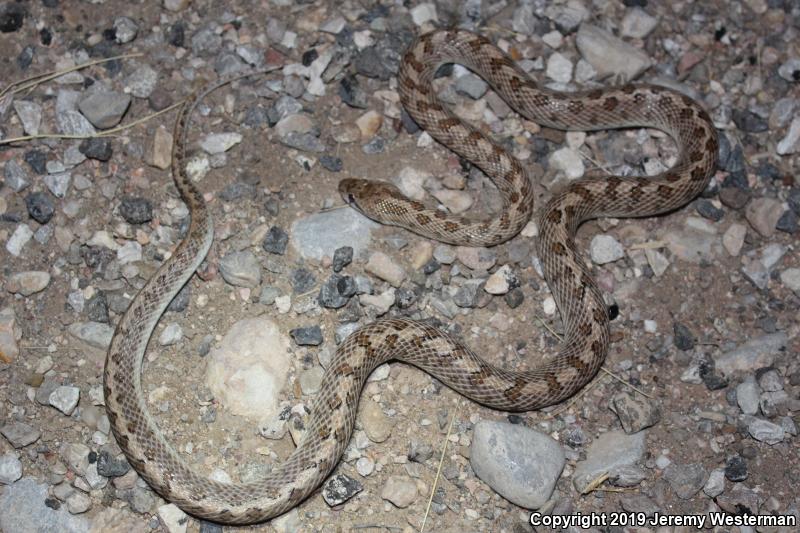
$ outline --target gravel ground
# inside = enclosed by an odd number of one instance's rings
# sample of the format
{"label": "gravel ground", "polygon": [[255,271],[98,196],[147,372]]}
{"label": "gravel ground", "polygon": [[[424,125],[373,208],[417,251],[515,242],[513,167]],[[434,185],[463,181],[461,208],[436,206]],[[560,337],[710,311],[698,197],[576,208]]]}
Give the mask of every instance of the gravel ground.
{"label": "gravel ground", "polygon": [[[172,111],[99,139],[38,138],[6,143],[9,138],[48,133],[85,136],[128,124],[169,107],[206,82],[249,65],[275,65],[275,72],[219,89],[198,108],[190,133],[189,171],[208,199],[217,224],[213,251],[161,320],[146,357],[145,394],[161,427],[187,461],[215,479],[255,480],[290,453],[302,432],[304,416],[338,343],[354,329],[383,315],[434,320],[496,364],[521,369],[556,351],[561,324],[535,255],[535,222],[509,243],[483,250],[445,246],[366,219],[341,204],[335,185],[348,176],[392,180],[413,197],[435,198],[450,211],[486,214],[498,208],[500,196],[483,174],[419,131],[400,106],[395,78],[400,57],[415,33],[453,25],[479,30],[504,49],[541,84],[563,91],[633,79],[662,84],[692,96],[707,107],[721,137],[719,168],[707,192],[680,211],[652,219],[604,220],[583,224],[578,241],[613,310],[612,346],[603,371],[581,394],[562,405],[517,416],[474,405],[418,370],[396,363],[378,368],[365,388],[352,442],[331,478],[300,507],[253,531],[396,532],[425,531],[529,531],[530,510],[553,516],[595,512],[709,516],[716,512],[798,516],[800,478],[797,427],[800,410],[800,255],[798,251],[800,132],[800,6],[796,0],[677,2],[618,1],[314,2],[43,0],[0,3],[0,77],[7,83],[113,56],[135,54],[65,74],[0,99],[0,258],[0,531],[7,532],[221,531],[220,526],[196,520],[159,498],[129,467],[109,430],[101,387],[104,356],[115,325],[136,291],[183,238],[189,215],[169,177]],[[476,76],[458,67],[445,70],[436,87],[458,114],[494,135],[533,171],[540,206],[566,182],[589,173],[656,174],[675,161],[675,145],[661,133],[649,130],[565,134],[540,127],[517,116]],[[772,533],[793,527],[708,526],[715,531]],[[673,531],[651,525],[569,531]]]}

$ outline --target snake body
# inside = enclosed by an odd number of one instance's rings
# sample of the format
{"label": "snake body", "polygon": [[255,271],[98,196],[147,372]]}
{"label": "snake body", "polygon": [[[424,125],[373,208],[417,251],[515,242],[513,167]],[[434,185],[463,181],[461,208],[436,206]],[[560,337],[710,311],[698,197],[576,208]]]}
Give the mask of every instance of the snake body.
{"label": "snake body", "polygon": [[310,495],[335,467],[352,434],[361,388],[374,368],[391,359],[417,366],[469,398],[492,408],[524,412],[565,400],[588,382],[600,368],[609,347],[609,319],[603,297],[577,253],[574,236],[581,221],[602,216],[650,216],[681,207],[704,189],[716,167],[717,135],[706,112],[688,96],[648,84],[572,93],[553,92],[538,87],[509,57],[483,37],[467,31],[435,31],[416,38],[403,58],[398,78],[401,101],[413,119],[433,137],[485,171],[494,180],[505,201],[501,215],[476,221],[451,215],[409,199],[388,183],[359,180],[342,180],[340,190],[346,201],[368,216],[443,242],[488,247],[513,237],[527,222],[533,211],[533,189],[524,167],[507,151],[443,107],[431,87],[434,74],[442,63],[461,63],[479,74],[519,113],[540,124],[564,130],[591,130],[631,127],[655,127],[672,136],[679,149],[677,164],[659,176],[586,178],[573,182],[550,200],[541,214],[538,253],[546,279],[564,320],[564,340],[558,354],[530,370],[517,372],[493,367],[449,335],[427,324],[400,318],[375,321],[354,332],[339,346],[313,402],[304,438],[290,456],[259,481],[238,484],[214,481],[194,471],[166,440],[149,414],[141,383],[143,356],[152,331],[169,302],[193,274],[212,244],[213,228],[209,209],[184,170],[186,132],[192,111],[205,94],[230,80],[222,80],[198,94],[183,107],[175,124],[172,173],[176,185],[190,211],[191,223],[186,238],[136,296],[118,324],[107,355],[104,377],[105,400],[113,433],[131,465],[162,496],[193,515],[218,522],[240,524],[263,521],[288,511]]}

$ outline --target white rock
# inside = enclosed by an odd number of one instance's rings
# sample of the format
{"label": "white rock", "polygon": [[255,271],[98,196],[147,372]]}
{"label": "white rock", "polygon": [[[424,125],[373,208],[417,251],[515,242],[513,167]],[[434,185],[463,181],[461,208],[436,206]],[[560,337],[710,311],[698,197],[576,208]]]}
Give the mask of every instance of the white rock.
{"label": "white rock", "polygon": [[633,7],[627,11],[621,22],[620,34],[624,36],[641,39],[647,36],[654,30],[658,23],[658,19],[650,15],[639,7]]}
{"label": "white rock", "polygon": [[621,259],[625,253],[622,246],[613,236],[602,234],[593,237],[590,246],[590,254],[593,262],[597,264],[606,264]]}
{"label": "white rock", "polygon": [[159,507],[158,512],[159,517],[166,527],[169,533],[186,533],[189,517],[179,508],[173,504],[167,504]]}
{"label": "white rock", "polygon": [[422,26],[424,23],[438,20],[437,12],[435,4],[431,3],[425,3],[415,6],[410,12],[414,23],[418,26]]}
{"label": "white rock", "polygon": [[554,52],[548,60],[547,64],[546,75],[550,78],[561,83],[567,83],[572,80],[573,65],[571,61],[559,52]]}
{"label": "white rock", "polygon": [[438,200],[452,213],[457,214],[465,212],[472,207],[473,203],[472,195],[465,191],[460,190],[440,189],[431,193]]}
{"label": "white rock", "polygon": [[506,294],[510,289],[510,282],[516,278],[509,265],[503,265],[487,279],[484,289],[488,294],[499,295]]}
{"label": "white rock", "polygon": [[800,268],[789,268],[784,270],[780,274],[780,278],[782,283],[797,294],[800,295]]}
{"label": "white rock", "polygon": [[617,76],[627,81],[633,80],[652,65],[647,54],[616,37],[606,30],[588,23],[582,23],[576,37],[576,45],[583,58],[590,63],[598,73],[598,77],[603,78],[610,76]]}
{"label": "white rock", "polygon": [[81,514],[87,511],[91,508],[92,504],[91,497],[80,491],[76,491],[75,493],[68,497],[66,501],[68,510],[72,514]]}
{"label": "white rock", "polygon": [[80,390],[78,387],[70,386],[59,386],[49,395],[49,402],[51,406],[55,407],[69,417],[77,405],[80,397]]}
{"label": "white rock", "polygon": [[573,149],[568,147],[564,147],[557,150],[550,155],[549,160],[550,165],[555,169],[561,171],[568,179],[573,180],[577,179],[583,176],[585,171],[583,160],[579,153]]}
{"label": "white rock", "polygon": [[288,353],[291,345],[287,336],[282,334],[276,324],[262,317],[240,320],[232,326],[221,342],[218,348],[212,349],[208,357],[208,364],[206,372],[206,384],[218,400],[233,414],[260,420],[277,417],[279,410],[279,395],[286,381],[291,362]]}
{"label": "white rock", "polygon": [[403,267],[396,263],[387,255],[381,252],[374,252],[370,257],[365,267],[366,271],[387,282],[395,287],[399,287],[406,278],[406,273]]}
{"label": "white rock", "polygon": [[432,176],[429,172],[411,167],[404,167],[393,181],[403,194],[414,200],[421,201],[425,199],[426,195],[424,185]]}
{"label": "white rock", "polygon": [[200,143],[201,148],[210,154],[217,154],[224,153],[232,147],[241,142],[242,138],[241,134],[233,132],[228,132],[226,133],[217,133],[207,135]]}
{"label": "white rock", "polygon": [[4,484],[8,485],[15,482],[22,477],[22,464],[14,452],[8,452],[0,457],[0,484]]}
{"label": "white rock", "polygon": [[394,287],[391,287],[379,295],[362,294],[358,297],[362,305],[370,306],[375,309],[376,315],[380,316],[386,313],[395,302],[395,291]]}
{"label": "white rock", "polygon": [[175,344],[181,340],[183,336],[183,332],[181,326],[176,323],[170,323],[164,328],[159,337],[158,341],[161,346],[167,346]]}
{"label": "white rock", "polygon": [[6,243],[6,250],[15,257],[18,257],[21,253],[23,248],[34,235],[33,231],[24,223],[20,223]]}
{"label": "white rock", "polygon": [[554,298],[551,296],[549,296],[544,299],[542,303],[543,311],[545,314],[550,316],[555,314],[557,307]]}

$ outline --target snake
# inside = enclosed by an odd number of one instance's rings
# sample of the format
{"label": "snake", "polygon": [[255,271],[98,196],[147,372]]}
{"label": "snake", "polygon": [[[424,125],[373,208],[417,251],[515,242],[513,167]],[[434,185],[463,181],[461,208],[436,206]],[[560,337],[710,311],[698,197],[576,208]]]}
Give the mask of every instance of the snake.
{"label": "snake", "polygon": [[106,408],[114,437],[131,466],[161,496],[195,517],[221,523],[248,524],[265,521],[291,510],[311,495],[334,470],[353,432],[359,398],[366,379],[377,366],[393,359],[415,366],[472,400],[493,409],[516,412],[532,411],[568,399],[595,376],[610,349],[609,309],[575,243],[576,230],[583,221],[600,217],[649,217],[681,208],[706,188],[717,166],[718,136],[707,112],[689,96],[652,84],[632,84],[564,93],[539,86],[509,56],[482,35],[465,30],[436,30],[416,37],[403,56],[397,77],[400,99],[411,118],[433,138],[480,169],[493,180],[503,199],[502,211],[482,219],[463,217],[409,198],[389,182],[351,178],[340,181],[339,190],[345,203],[367,216],[435,240],[463,246],[494,246],[516,236],[533,215],[535,196],[529,174],[519,160],[477,128],[464,122],[441,102],[432,83],[441,65],[457,63],[478,74],[520,115],[550,129],[587,131],[640,127],[660,129],[674,140],[678,154],[675,164],[658,176],[587,176],[570,182],[550,198],[539,216],[536,248],[542,271],[563,321],[563,338],[557,352],[525,370],[513,371],[490,364],[454,337],[427,322],[398,317],[375,320],[352,333],[339,345],[323,376],[321,387],[312,402],[302,439],[288,457],[259,480],[238,483],[213,480],[195,470],[166,439],[149,412],[142,385],[143,360],[150,337],[166,307],[203,261],[214,239],[211,210],[185,170],[187,132],[192,112],[205,95],[227,82],[268,69],[223,78],[185,100],[174,126],[171,173],[176,186],[190,213],[187,235],[136,295],[116,326],[107,354],[103,377]]}

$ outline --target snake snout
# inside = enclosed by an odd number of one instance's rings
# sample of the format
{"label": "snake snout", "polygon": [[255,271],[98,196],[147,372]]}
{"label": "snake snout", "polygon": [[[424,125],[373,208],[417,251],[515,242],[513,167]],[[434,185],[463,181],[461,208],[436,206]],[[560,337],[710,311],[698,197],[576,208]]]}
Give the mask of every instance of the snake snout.
{"label": "snake snout", "polygon": [[340,180],[338,187],[339,192],[344,202],[348,205],[360,211],[358,199],[360,195],[359,192],[362,189],[364,180],[349,178]]}

